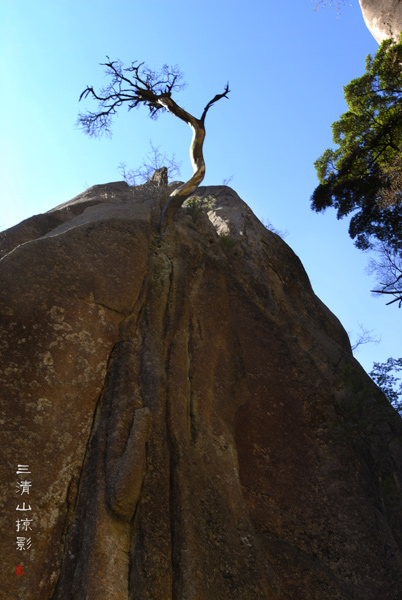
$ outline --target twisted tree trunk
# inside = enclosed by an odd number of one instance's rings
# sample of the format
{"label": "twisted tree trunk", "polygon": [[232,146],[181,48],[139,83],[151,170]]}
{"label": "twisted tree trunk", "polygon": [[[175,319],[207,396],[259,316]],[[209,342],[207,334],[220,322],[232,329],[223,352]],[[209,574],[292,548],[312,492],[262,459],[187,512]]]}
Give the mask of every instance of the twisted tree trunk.
{"label": "twisted tree trunk", "polygon": [[94,97],[99,103],[99,111],[79,114],[79,123],[89,135],[98,135],[105,131],[109,131],[112,118],[121,104],[128,103],[129,110],[143,103],[148,107],[151,117],[155,118],[160,110],[166,110],[190,125],[193,131],[193,136],[190,151],[190,156],[194,171],[193,175],[188,181],[177,188],[170,194],[162,211],[160,227],[171,221],[175,212],[200,184],[205,176],[205,164],[202,151],[205,134],[205,119],[207,112],[212,105],[223,97],[228,97],[229,89],[229,83],[225,87],[224,92],[215,96],[205,107],[200,119],[196,118],[178,105],[171,97],[172,91],[182,89],[183,85],[180,81],[182,77],[178,67],[168,67],[166,64],[158,74],[141,63],[133,62],[129,68],[123,69],[120,61],[108,61],[106,65],[108,74],[112,77],[111,83],[99,93],[95,92],[92,86],[88,86],[81,94],[80,98]]}
{"label": "twisted tree trunk", "polygon": [[217,94],[206,106],[200,119],[196,118],[176,104],[171,97],[163,97],[158,99],[158,102],[167,110],[182,120],[189,124],[193,132],[192,142],[190,148],[190,157],[194,172],[191,178],[173,191],[169,196],[163,208],[160,223],[161,228],[166,226],[172,219],[174,214],[184,202],[195,190],[200,184],[204,178],[206,169],[203,154],[203,145],[205,137],[205,119],[207,112],[212,105],[221,98],[226,97],[229,92],[229,88],[227,83],[225,90],[222,94]]}

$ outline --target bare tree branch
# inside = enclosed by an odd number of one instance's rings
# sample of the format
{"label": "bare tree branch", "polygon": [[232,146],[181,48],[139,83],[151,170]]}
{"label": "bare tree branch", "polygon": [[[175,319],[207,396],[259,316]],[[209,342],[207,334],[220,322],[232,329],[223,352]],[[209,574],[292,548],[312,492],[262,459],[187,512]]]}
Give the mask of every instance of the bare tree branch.
{"label": "bare tree branch", "polygon": [[383,243],[375,246],[377,258],[370,261],[368,270],[370,274],[375,272],[380,288],[371,290],[371,292],[377,294],[390,295],[395,296],[393,300],[387,302],[387,306],[397,302],[400,309],[402,305],[402,252]]}
{"label": "bare tree branch", "polygon": [[209,109],[214,103],[223,98],[227,98],[227,94],[230,92],[229,87],[229,82],[228,82],[225,87],[224,93],[215,95],[215,97],[208,103],[204,109],[201,119],[202,122],[204,122],[207,113]]}
{"label": "bare tree branch", "polygon": [[[372,336],[373,330],[367,330],[363,325],[359,323],[359,331],[356,340],[351,346],[353,352],[358,349],[362,345],[369,343],[374,343],[379,344],[382,338],[375,338]],[[350,338],[350,332],[349,335]]]}
{"label": "bare tree branch", "polygon": [[168,181],[171,181],[175,177],[180,175],[180,170],[181,162],[177,161],[174,154],[170,157],[169,157],[166,152],[160,152],[160,146],[154,146],[150,139],[150,145],[151,149],[143,160],[142,163],[138,168],[127,170],[125,163],[120,163],[119,167],[118,167],[124,179],[130,186],[134,186],[144,184],[150,181],[155,172],[165,166],[167,170]]}

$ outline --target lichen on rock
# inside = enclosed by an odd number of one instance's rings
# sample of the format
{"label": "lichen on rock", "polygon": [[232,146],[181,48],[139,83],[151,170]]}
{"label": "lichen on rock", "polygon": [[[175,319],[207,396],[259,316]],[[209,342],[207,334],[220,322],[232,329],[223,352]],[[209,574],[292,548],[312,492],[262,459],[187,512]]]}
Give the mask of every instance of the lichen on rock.
{"label": "lichen on rock", "polygon": [[359,0],[365,22],[368,28],[378,43],[386,39],[393,38],[396,42],[400,42],[400,34],[402,30],[402,4],[401,0]]}

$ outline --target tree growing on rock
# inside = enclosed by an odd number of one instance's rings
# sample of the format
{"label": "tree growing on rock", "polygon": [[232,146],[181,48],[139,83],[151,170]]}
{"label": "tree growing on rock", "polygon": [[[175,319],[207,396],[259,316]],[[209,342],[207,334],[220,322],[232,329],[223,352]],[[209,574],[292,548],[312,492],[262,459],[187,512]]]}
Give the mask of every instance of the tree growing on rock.
{"label": "tree growing on rock", "polygon": [[186,182],[174,190],[167,199],[162,212],[161,225],[165,219],[171,220],[175,212],[200,184],[205,174],[205,163],[203,155],[203,145],[205,137],[205,119],[208,111],[220,98],[228,98],[229,84],[226,85],[223,92],[214,96],[206,105],[200,118],[195,117],[178,105],[172,97],[172,93],[182,90],[185,86],[182,73],[177,66],[164,65],[160,71],[155,71],[151,69],[142,62],[135,61],[128,67],[124,69],[121,61],[111,61],[107,56],[107,62],[102,64],[106,69],[106,73],[110,78],[109,84],[97,93],[92,86],[88,86],[80,95],[80,101],[84,98],[90,97],[98,101],[98,111],[80,113],[78,122],[89,136],[98,136],[104,133],[110,133],[112,121],[119,108],[124,105],[130,110],[144,104],[148,108],[150,117],[156,119],[161,112],[167,111],[188,124],[194,132],[190,148],[190,156],[194,172],[192,177]]}

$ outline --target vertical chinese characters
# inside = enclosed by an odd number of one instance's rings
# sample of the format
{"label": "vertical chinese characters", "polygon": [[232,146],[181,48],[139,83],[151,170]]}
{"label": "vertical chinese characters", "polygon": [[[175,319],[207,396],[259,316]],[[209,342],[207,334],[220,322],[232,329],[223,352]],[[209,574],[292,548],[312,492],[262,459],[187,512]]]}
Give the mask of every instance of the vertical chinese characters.
{"label": "vertical chinese characters", "polygon": [[[16,533],[19,533],[16,538],[17,550],[22,551],[29,550],[32,546],[32,539],[29,534],[32,531],[31,524],[33,520],[30,516],[32,509],[28,499],[21,498],[21,502],[17,503],[16,510],[24,514],[17,514],[18,518],[15,520],[16,528]],[[29,470],[29,465],[25,464],[18,464],[16,475],[23,476],[20,481],[16,484],[16,493],[22,497],[25,493],[29,497],[32,486],[32,482],[27,478],[22,478],[32,473]]]}

